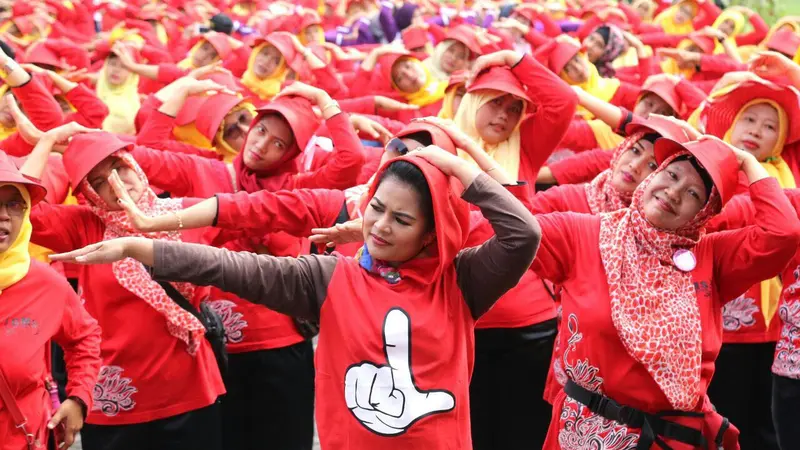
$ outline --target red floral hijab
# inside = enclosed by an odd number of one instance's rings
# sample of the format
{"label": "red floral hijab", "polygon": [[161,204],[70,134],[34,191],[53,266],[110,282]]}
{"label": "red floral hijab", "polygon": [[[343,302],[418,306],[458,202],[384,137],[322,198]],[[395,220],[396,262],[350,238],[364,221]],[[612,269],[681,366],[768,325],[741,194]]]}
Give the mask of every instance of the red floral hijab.
{"label": "red floral hijab", "polygon": [[706,205],[691,221],[678,230],[670,231],[657,229],[648,222],[642,210],[643,193],[654,177],[679,156],[691,154],[683,150],[665,159],[658,169],[644,180],[634,193],[631,207],[611,213],[601,215],[600,236],[600,253],[607,277],[613,322],[620,339],[631,356],[646,367],[673,407],[678,410],[690,410],[696,407],[701,398],[701,332],[700,313],[690,273],[679,270],[673,263],[673,255],[677,249],[692,249],[700,240],[704,232],[704,225],[721,210],[722,199],[715,185]]}
{"label": "red floral hijab", "polygon": [[633,134],[627,137],[616,149],[609,168],[602,172],[589,183],[585,185],[587,202],[590,208],[592,214],[597,214],[616,211],[620,209],[626,208],[630,205],[633,194],[620,192],[612,184],[613,171],[618,162],[620,157],[646,135],[644,131]]}
{"label": "red floral hijab", "polygon": [[[197,318],[180,307],[170,298],[159,284],[153,280],[144,265],[130,257],[112,264],[112,270],[116,279],[121,286],[144,301],[165,317],[169,333],[187,344],[187,351],[194,356],[205,334],[205,328]],[[91,186],[85,177],[78,184],[77,191],[84,195],[91,205],[93,211],[106,225],[103,241],[123,237],[137,236],[172,241],[181,241],[180,232],[166,232],[142,233],[135,229],[124,211],[112,211],[108,209],[106,203]],[[176,212],[182,209],[181,199],[159,199],[151,189],[146,176],[131,154],[123,149],[112,154],[134,170],[146,188],[137,205],[140,210],[149,217]],[[195,288],[190,283],[175,283],[175,288],[188,299],[192,298]]]}

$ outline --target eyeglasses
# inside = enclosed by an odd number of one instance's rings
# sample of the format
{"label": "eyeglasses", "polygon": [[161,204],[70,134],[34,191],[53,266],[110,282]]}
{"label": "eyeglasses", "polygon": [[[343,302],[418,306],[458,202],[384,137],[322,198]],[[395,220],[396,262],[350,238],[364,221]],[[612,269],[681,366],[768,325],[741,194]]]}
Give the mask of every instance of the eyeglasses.
{"label": "eyeglasses", "polygon": [[26,202],[21,200],[9,200],[11,201],[4,202],[0,201],[0,211],[5,208],[9,216],[15,217],[19,217],[23,216],[27,208]]}
{"label": "eyeglasses", "polygon": [[408,146],[400,139],[395,137],[390,140],[385,146],[385,151],[390,151],[395,152],[402,156],[408,154],[409,150]]}

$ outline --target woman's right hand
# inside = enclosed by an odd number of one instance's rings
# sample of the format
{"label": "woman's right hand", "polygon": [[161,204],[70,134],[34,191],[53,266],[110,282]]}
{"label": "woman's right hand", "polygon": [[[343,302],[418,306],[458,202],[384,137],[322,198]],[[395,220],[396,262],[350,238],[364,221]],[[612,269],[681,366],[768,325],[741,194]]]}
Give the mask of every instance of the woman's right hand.
{"label": "woman's right hand", "polygon": [[476,151],[483,151],[473,139],[456,126],[453,121],[430,116],[432,117],[425,117],[413,120],[423,123],[428,123],[436,126],[446,132],[457,148],[459,148],[467,153],[471,155]]}
{"label": "woman's right hand", "polygon": [[315,106],[324,107],[332,101],[330,95],[325,91],[316,87],[300,82],[296,81],[291,84],[280,91],[276,97],[291,96],[298,96],[306,99]]}
{"label": "woman's right hand", "polygon": [[308,239],[313,243],[319,245],[324,245],[329,248],[340,244],[344,244],[354,242],[363,242],[363,236],[362,229],[363,219],[359,218],[342,223],[337,224],[332,227],[326,228],[315,228],[311,230],[312,234]]}
{"label": "woman's right hand", "polygon": [[70,138],[77,134],[83,133],[98,132],[103,130],[88,128],[75,122],[70,122],[68,123],[52,129],[45,132],[41,139],[47,140],[54,144],[59,144],[64,147],[68,142]]}
{"label": "woman's right hand", "polygon": [[520,53],[513,50],[502,50],[500,51],[481,56],[474,63],[470,75],[466,84],[469,86],[482,71],[491,67],[498,66],[506,66],[511,67],[518,63],[524,56]]}
{"label": "woman's right hand", "polygon": [[781,53],[772,51],[764,51],[756,54],[749,64],[750,70],[763,77],[777,77],[787,74],[791,75],[800,71],[800,66],[796,63]]}
{"label": "woman's right hand", "polygon": [[136,237],[123,237],[93,244],[77,250],[65,253],[49,255],[52,261],[58,261],[81,264],[106,264],[116,262],[126,258],[131,254],[134,246],[148,245],[152,245],[149,239]]}
{"label": "woman's right hand", "polygon": [[108,178],[108,182],[117,198],[117,202],[127,215],[131,223],[136,230],[144,232],[162,231],[155,229],[153,220],[145,215],[138,207],[132,199],[126,189],[116,170],[113,170],[111,175]]}

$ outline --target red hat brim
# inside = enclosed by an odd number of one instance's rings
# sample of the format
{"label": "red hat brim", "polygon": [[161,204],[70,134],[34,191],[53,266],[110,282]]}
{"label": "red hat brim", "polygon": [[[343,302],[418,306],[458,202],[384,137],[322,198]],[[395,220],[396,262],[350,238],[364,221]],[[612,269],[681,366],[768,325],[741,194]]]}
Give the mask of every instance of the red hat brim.
{"label": "red hat brim", "polygon": [[735,155],[727,145],[716,140],[710,139],[680,143],[667,138],[657,139],[654,145],[656,160],[660,163],[677,153],[687,151],[693,156],[708,173],[721,197],[724,206],[736,192],[739,184],[739,164]]}
{"label": "red hat brim", "polygon": [[656,95],[667,103],[672,108],[675,113],[680,113],[682,104],[681,100],[673,83],[668,80],[660,80],[650,83],[645,83],[639,95],[640,99],[645,93],[651,93]]}
{"label": "red hat brim", "polygon": [[434,124],[422,122],[412,122],[395,135],[397,138],[401,138],[418,133],[426,133],[430,135],[432,140],[432,144],[452,154],[457,154],[456,146],[446,131]]}
{"label": "red hat brim", "polygon": [[[652,116],[646,119],[636,118],[626,126],[625,131],[628,136],[639,132],[643,132],[647,134],[655,133],[662,137],[676,142],[682,144],[691,140],[691,138],[683,128],[669,120],[662,117]],[[656,158],[660,164],[664,160]]]}
{"label": "red hat brim", "polygon": [[506,67],[494,66],[478,75],[473,83],[467,89],[468,92],[474,92],[480,90],[492,90],[504,92],[513,95],[526,101],[530,105],[532,102],[524,87],[517,77]]}
{"label": "red hat brim", "polygon": [[46,197],[47,191],[45,187],[37,180],[22,174],[17,166],[9,156],[4,152],[0,151],[0,184],[10,183],[23,185],[27,188],[32,206],[33,206]]}
{"label": "red hat brim", "polygon": [[112,133],[102,132],[96,132],[77,135],[71,139],[63,158],[64,167],[73,189],[77,188],[82,180],[86,177],[91,170],[106,158],[120,150],[131,148],[133,144],[121,140]]}

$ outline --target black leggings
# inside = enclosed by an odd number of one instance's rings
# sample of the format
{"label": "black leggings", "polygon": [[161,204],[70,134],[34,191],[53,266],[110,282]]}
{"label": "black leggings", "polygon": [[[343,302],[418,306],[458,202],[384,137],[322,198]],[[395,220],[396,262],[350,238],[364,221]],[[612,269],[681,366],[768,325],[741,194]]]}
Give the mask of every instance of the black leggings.
{"label": "black leggings", "polygon": [[311,450],[313,441],[314,385],[313,349],[310,340],[286,347],[229,355],[229,367],[225,382],[227,391],[222,403],[224,450],[274,449],[287,450]]}
{"label": "black leggings", "polygon": [[716,362],[716,369],[708,389],[708,395],[719,413],[725,417],[741,431],[740,442],[741,450],[778,450],[777,438],[772,420],[772,378],[771,369],[776,343],[760,343],[758,344],[723,344],[720,354]]}
{"label": "black leggings", "polygon": [[218,400],[210,406],[175,416],[144,423],[125,425],[96,425],[86,424],[81,433],[83,450],[194,450],[198,449],[209,450],[222,450],[221,415],[221,408]]}
{"label": "black leggings", "polygon": [[550,422],[552,407],[543,399],[543,395],[557,331],[557,321],[553,319],[542,323],[520,328],[504,329],[479,329],[475,331],[475,364],[470,387],[470,410],[473,446],[474,450],[495,450],[538,449],[542,448]]}
{"label": "black leggings", "polygon": [[773,374],[772,409],[772,415],[774,422],[779,444],[781,450],[789,450],[800,449],[800,380],[792,379]]}

